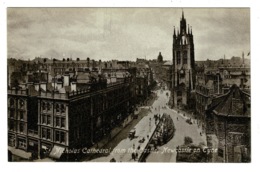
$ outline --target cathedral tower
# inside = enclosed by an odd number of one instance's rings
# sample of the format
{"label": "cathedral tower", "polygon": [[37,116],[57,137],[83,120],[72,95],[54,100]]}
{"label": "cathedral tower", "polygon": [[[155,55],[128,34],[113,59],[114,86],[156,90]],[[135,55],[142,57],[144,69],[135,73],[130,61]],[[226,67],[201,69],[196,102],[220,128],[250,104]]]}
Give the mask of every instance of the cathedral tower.
{"label": "cathedral tower", "polygon": [[173,76],[172,80],[173,88],[172,92],[173,98],[173,103],[174,107],[178,107],[179,105],[190,106],[192,102],[190,101],[191,95],[191,93],[195,86],[195,72],[194,45],[193,38],[192,29],[188,24],[188,28],[186,24],[186,20],[184,17],[184,12],[182,12],[182,16],[180,22],[180,28],[176,30],[174,26],[173,41],[173,46],[172,50],[173,56]]}

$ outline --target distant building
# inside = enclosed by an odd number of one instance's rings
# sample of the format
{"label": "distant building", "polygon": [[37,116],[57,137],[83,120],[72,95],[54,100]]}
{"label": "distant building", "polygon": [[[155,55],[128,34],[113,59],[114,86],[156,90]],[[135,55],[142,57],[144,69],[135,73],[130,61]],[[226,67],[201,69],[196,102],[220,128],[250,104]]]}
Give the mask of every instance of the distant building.
{"label": "distant building", "polygon": [[172,68],[173,66],[171,61],[168,61],[164,63],[163,64],[161,68],[161,73],[163,82],[166,84],[167,88],[171,90],[172,88],[172,70],[173,70]]}
{"label": "distant building", "polygon": [[182,106],[191,106],[192,102],[190,99],[191,97],[191,93],[195,88],[195,75],[196,77],[195,71],[194,46],[192,30],[188,25],[187,29],[186,20],[184,17],[184,13],[182,11],[182,17],[180,23],[180,30],[176,32],[174,27],[173,42],[173,49],[172,47],[173,55],[173,88],[172,92],[173,100],[173,104],[175,107]]}
{"label": "distant building", "polygon": [[239,63],[233,63],[233,58],[229,59],[225,59],[226,64],[227,63],[231,65],[227,66],[223,62],[222,64],[221,60],[211,61],[208,60],[203,62],[201,61],[197,64],[196,69],[196,116],[204,131],[205,127],[205,123],[206,115],[205,113],[208,108],[212,106],[212,102],[215,98],[224,94],[228,92],[233,85],[237,85],[241,90],[250,94],[250,87],[251,83],[250,74],[250,66],[248,66],[250,63],[245,64],[242,59]]}
{"label": "distant building", "polygon": [[162,57],[161,52],[159,52],[159,54],[157,58],[157,62],[160,63],[164,62],[163,61],[163,55]]}

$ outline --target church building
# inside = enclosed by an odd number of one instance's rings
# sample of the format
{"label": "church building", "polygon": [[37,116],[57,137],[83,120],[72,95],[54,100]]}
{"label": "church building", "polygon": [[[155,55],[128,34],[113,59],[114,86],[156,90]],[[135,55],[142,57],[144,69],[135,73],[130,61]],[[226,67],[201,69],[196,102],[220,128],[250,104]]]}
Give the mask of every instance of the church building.
{"label": "church building", "polygon": [[188,24],[188,28],[186,24],[186,20],[184,17],[184,12],[182,12],[182,17],[180,21],[180,28],[176,30],[174,26],[173,42],[173,46],[172,50],[173,54],[173,70],[172,81],[173,89],[172,93],[173,99],[173,106],[176,107],[187,107],[191,106],[192,103],[191,98],[191,93],[193,89],[194,91],[195,85],[195,64],[194,49],[194,45],[192,29]]}

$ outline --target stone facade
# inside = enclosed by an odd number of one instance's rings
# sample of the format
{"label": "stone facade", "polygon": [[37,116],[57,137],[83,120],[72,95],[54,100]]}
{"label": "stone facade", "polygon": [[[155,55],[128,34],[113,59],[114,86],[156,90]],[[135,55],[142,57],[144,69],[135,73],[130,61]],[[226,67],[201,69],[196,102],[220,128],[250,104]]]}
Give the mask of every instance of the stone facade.
{"label": "stone facade", "polygon": [[174,105],[175,107],[182,106],[189,106],[191,103],[190,99],[191,95],[191,91],[195,89],[195,66],[194,47],[193,36],[192,31],[188,25],[188,30],[186,24],[186,18],[185,20],[184,15],[182,12],[182,17],[180,23],[180,30],[179,30],[176,35],[176,32],[174,27],[173,44],[173,49],[172,47],[173,55],[173,92],[172,90],[173,95]]}

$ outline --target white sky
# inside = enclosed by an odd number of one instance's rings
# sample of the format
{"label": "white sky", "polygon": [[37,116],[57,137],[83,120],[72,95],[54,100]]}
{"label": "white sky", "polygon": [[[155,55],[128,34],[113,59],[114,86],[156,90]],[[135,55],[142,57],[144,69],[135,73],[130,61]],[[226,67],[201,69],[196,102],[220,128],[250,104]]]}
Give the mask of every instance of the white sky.
{"label": "white sky", "polygon": [[[137,58],[155,59],[161,51],[165,60],[172,60],[172,42],[173,26],[179,26],[182,8],[11,8],[7,9],[8,57],[32,59],[36,56],[59,58],[65,57],[80,58],[84,59],[88,57],[98,60],[98,59],[107,60],[113,59],[126,60],[134,60]],[[225,54],[227,58],[234,56],[241,56],[243,50],[247,54],[250,50],[250,8],[183,8],[186,20],[193,30],[195,46],[195,60],[216,59],[222,58]]]}

